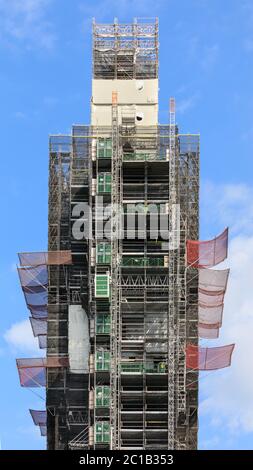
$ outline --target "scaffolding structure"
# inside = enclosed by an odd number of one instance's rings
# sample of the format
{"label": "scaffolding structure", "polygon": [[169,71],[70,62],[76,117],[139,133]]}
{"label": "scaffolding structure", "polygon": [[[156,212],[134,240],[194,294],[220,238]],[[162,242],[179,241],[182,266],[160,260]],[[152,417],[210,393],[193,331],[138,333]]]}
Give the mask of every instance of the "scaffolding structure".
{"label": "scaffolding structure", "polygon": [[133,79],[158,78],[158,18],[151,19],[147,22],[143,22],[136,18],[132,24],[119,24],[116,19],[114,24],[97,24],[93,21],[93,77],[96,79]]}
{"label": "scaffolding structure", "polygon": [[168,124],[158,124],[158,20],[136,20],[131,24],[99,25],[93,22],[93,88],[91,125],[73,125],[71,135],[51,135],[49,143],[48,253],[21,253],[19,274],[34,334],[47,352],[46,359],[17,360],[21,386],[46,386],[46,411],[30,410],[34,421],[47,436],[47,449],[196,449],[198,428],[198,390],[199,370],[210,370],[229,366],[234,345],[212,348],[199,348],[199,338],[217,338],[222,324],[223,303],[229,271],[208,270],[227,257],[228,230],[209,242],[199,242],[199,134],[181,134],[176,122],[175,99],[170,99]]}

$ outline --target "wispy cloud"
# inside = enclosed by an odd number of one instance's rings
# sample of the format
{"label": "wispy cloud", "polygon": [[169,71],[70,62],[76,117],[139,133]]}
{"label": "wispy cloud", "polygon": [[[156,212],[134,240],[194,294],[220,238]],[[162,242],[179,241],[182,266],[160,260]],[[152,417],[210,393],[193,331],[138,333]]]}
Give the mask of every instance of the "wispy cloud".
{"label": "wispy cloud", "polygon": [[56,38],[54,31],[53,33],[51,23],[46,20],[46,10],[53,0],[0,0],[0,27],[1,31],[0,35],[0,39],[3,44],[10,46],[22,45],[27,49],[32,49],[36,46],[49,50],[53,48]]}
{"label": "wispy cloud", "polygon": [[204,227],[211,227],[214,224],[230,226],[231,235],[249,235],[253,234],[253,187],[246,184],[215,184],[207,181],[202,185],[201,210],[201,214]]}
{"label": "wispy cloud", "polygon": [[22,120],[26,118],[26,114],[24,112],[20,111],[16,111],[13,113],[13,117],[19,120]]}
{"label": "wispy cloud", "polygon": [[195,106],[199,98],[199,94],[197,93],[193,94],[193,95],[183,99],[177,101],[177,103],[176,108],[178,113],[183,114],[184,114]]}
{"label": "wispy cloud", "polygon": [[220,49],[218,44],[213,44],[215,45],[207,46],[203,49],[203,56],[201,61],[201,65],[204,71],[208,72],[208,71],[212,70],[216,63],[218,59]]}
{"label": "wispy cloud", "polygon": [[25,353],[27,352],[38,355],[41,351],[38,347],[38,341],[33,336],[31,326],[29,320],[25,320],[20,322],[15,323],[6,331],[4,335],[4,339],[13,350]]}
{"label": "wispy cloud", "polygon": [[211,374],[201,382],[201,389],[204,396],[200,406],[200,412],[209,419],[214,429],[227,433],[228,437],[253,432],[253,410],[252,406],[253,386],[253,376],[250,370],[251,359],[253,355],[253,344],[252,340],[253,320],[252,276],[253,254],[253,188],[244,184],[224,185],[217,186],[209,184],[203,195],[206,216],[209,220],[207,225],[212,226],[214,212],[209,210],[212,204],[217,212],[216,221],[225,225],[231,225],[231,239],[229,245],[229,257],[225,264],[231,268],[228,288],[225,299],[224,319],[219,344],[228,344],[235,341],[236,345],[231,368],[216,374]]}

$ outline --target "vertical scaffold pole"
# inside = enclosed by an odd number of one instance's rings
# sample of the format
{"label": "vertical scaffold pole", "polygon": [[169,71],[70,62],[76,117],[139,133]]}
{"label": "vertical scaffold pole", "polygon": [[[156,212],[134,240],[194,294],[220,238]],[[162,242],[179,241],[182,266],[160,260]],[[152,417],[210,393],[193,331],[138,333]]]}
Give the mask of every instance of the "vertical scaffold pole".
{"label": "vertical scaffold pole", "polygon": [[169,249],[169,282],[168,317],[168,449],[172,450],[174,449],[175,433],[175,352],[176,330],[175,326],[176,318],[175,285],[175,278],[176,274],[175,267],[176,265],[175,240],[177,234],[172,230],[176,228],[173,226],[172,221],[174,206],[177,202],[176,179],[176,140],[175,117],[175,99],[170,97],[169,114],[169,192],[170,214],[170,228],[172,235],[170,242],[172,246]]}
{"label": "vertical scaffold pole", "polygon": [[120,323],[121,285],[120,273],[121,227],[120,228],[121,217],[120,213],[121,209],[121,193],[120,189],[121,185],[121,162],[119,140],[118,101],[117,93],[113,91],[112,96],[112,165],[111,206],[112,210],[111,219],[111,338],[110,342],[111,350],[111,366],[110,377],[111,399],[111,411],[110,415],[111,433],[111,448],[115,450],[119,448],[119,412],[118,408],[119,390],[119,377],[120,373],[119,356],[119,342],[120,336],[119,327]]}

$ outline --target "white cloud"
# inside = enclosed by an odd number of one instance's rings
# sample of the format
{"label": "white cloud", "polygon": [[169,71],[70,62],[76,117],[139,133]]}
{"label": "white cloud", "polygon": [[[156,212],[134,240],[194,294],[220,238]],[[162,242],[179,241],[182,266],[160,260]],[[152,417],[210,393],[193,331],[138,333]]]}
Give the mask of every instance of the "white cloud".
{"label": "white cloud", "polygon": [[35,46],[39,46],[46,49],[51,49],[55,43],[56,37],[52,30],[52,25],[46,20],[45,15],[46,9],[53,0],[0,0],[0,29],[3,33],[0,33],[0,38],[3,43],[10,46],[16,45],[20,43],[27,49],[31,49]]}
{"label": "white cloud", "polygon": [[[233,436],[243,433],[253,432],[253,409],[252,405],[253,387],[253,375],[251,369],[251,365],[253,354],[253,277],[252,273],[253,259],[253,188],[244,184],[215,186],[209,184],[204,193],[204,206],[206,210],[207,222],[210,228],[214,219],[214,214],[216,210],[216,222],[231,225],[231,236],[228,259],[225,264],[231,268],[227,292],[225,298],[224,320],[218,344],[236,343],[231,368],[213,374],[211,373],[201,382],[201,390],[204,398],[200,406],[200,412],[209,418],[212,426],[218,430],[222,430]],[[211,205],[215,204],[215,211],[209,211]],[[210,347],[216,343],[209,342]]]}
{"label": "white cloud", "polygon": [[34,338],[29,320],[23,320],[23,321],[15,323],[4,333],[4,338],[10,347],[16,351],[33,353],[37,355],[42,352],[38,347],[38,339]]}

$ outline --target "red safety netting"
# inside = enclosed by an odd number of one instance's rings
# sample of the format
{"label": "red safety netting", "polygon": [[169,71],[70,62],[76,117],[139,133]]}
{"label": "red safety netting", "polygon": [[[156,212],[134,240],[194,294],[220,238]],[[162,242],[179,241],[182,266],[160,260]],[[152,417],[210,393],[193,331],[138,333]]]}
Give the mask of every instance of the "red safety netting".
{"label": "red safety netting", "polygon": [[40,335],[47,335],[47,319],[36,319],[32,317],[30,317],[30,321],[33,333],[34,336],[36,337]]}
{"label": "red safety netting", "polygon": [[46,385],[46,368],[57,367],[69,367],[69,362],[67,357],[49,357],[47,358],[42,358],[16,359],[20,380],[21,386],[28,387],[38,387]]}
{"label": "red safety netting", "polygon": [[226,228],[223,233],[211,240],[207,241],[201,241],[187,240],[186,244],[187,258],[187,265],[198,268],[211,267],[216,265],[221,262],[227,257],[228,239],[228,228]]}
{"label": "red safety netting", "polygon": [[64,251],[37,252],[21,253],[18,254],[21,266],[28,266],[49,265],[57,265],[72,264],[72,254],[70,250],[66,250]]}
{"label": "red safety netting", "polygon": [[39,348],[42,349],[46,349],[47,347],[47,335],[39,335],[38,338]]}
{"label": "red safety netting", "polygon": [[46,436],[47,432],[47,415],[46,411],[32,410],[31,409],[29,410],[32,418],[35,425],[40,427],[40,431],[42,436]]}
{"label": "red safety netting", "polygon": [[199,323],[198,328],[198,333],[200,338],[207,339],[217,339],[219,336],[219,332],[220,326],[218,325],[208,325]]}
{"label": "red safety netting", "polygon": [[191,369],[200,370],[214,370],[223,368],[227,367],[231,365],[231,359],[235,344],[228,345],[219,347],[209,348],[200,347],[196,345],[189,344],[186,349],[186,364],[187,368]]}
{"label": "red safety netting", "polygon": [[223,304],[221,305],[212,307],[208,307],[199,305],[199,323],[200,323],[211,326],[219,325],[220,328],[222,324],[223,310]]}

